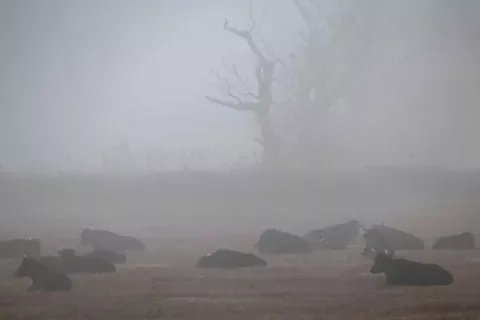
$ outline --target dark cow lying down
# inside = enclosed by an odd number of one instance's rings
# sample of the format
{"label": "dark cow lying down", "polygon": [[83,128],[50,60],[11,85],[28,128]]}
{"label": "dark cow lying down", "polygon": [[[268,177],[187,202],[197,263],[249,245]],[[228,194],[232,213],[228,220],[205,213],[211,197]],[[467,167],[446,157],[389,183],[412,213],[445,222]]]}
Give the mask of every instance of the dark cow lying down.
{"label": "dark cow lying down", "polygon": [[375,259],[375,262],[370,271],[372,274],[385,273],[387,285],[420,286],[450,285],[453,281],[453,277],[449,271],[436,264],[428,264],[397,258],[393,258],[383,253],[378,253]]}
{"label": "dark cow lying down", "polygon": [[81,233],[81,245],[85,246],[89,246],[95,249],[102,250],[106,250],[116,252],[123,252],[127,250],[143,250],[147,247],[139,240],[133,237],[129,236],[125,236],[119,235],[109,231],[104,230],[84,229]]}
{"label": "dark cow lying down", "polygon": [[322,249],[339,250],[346,249],[351,242],[358,236],[360,228],[360,224],[357,220],[353,220],[348,222],[334,225],[321,229],[314,230],[306,234],[304,238],[311,243],[314,249]]}
{"label": "dark cow lying down", "polygon": [[121,254],[106,250],[93,250],[92,252],[82,255],[82,257],[86,257],[104,260],[114,264],[122,264],[126,262],[126,256],[123,254]]}
{"label": "dark cow lying down", "polygon": [[401,230],[383,225],[377,225],[365,231],[364,235],[366,246],[363,254],[365,255],[376,254],[382,252],[386,252],[393,256],[395,250],[424,250],[424,241],[421,239],[409,233],[402,231]]}
{"label": "dark cow lying down", "polygon": [[71,249],[66,249],[59,252],[66,273],[107,273],[116,271],[116,267],[111,263],[102,259],[91,257],[77,256],[75,250]]}
{"label": "dark cow lying down", "polygon": [[393,247],[387,237],[380,229],[376,228],[372,228],[365,231],[364,236],[366,246],[362,254],[366,256],[376,255],[379,253],[384,253],[393,258],[394,252]]}
{"label": "dark cow lying down", "polygon": [[60,251],[59,252],[59,256],[49,256],[41,257],[39,260],[53,270],[60,272],[69,274],[82,273],[108,273],[116,271],[115,265],[102,259],[91,257],[77,256],[74,249],[65,249]]}
{"label": "dark cow lying down", "polygon": [[431,249],[438,250],[470,250],[475,248],[475,237],[473,233],[469,232],[463,232],[456,235],[446,236],[440,238],[436,240]]}
{"label": "dark cow lying down", "polygon": [[310,243],[303,238],[289,233],[274,229],[267,229],[261,234],[260,238],[256,244],[256,247],[260,253],[269,254],[298,254],[309,253],[312,251],[312,247]]}
{"label": "dark cow lying down", "polygon": [[72,288],[72,282],[69,277],[62,273],[56,272],[51,269],[40,261],[25,256],[21,264],[15,273],[15,277],[31,277],[32,283],[28,290],[33,291],[53,292],[56,291],[70,291]]}
{"label": "dark cow lying down", "polygon": [[261,258],[253,254],[240,252],[232,250],[224,249],[219,249],[214,253],[210,255],[204,256],[199,259],[196,266],[198,268],[219,268],[217,269],[228,268],[257,267],[263,267],[267,266],[267,262]]}

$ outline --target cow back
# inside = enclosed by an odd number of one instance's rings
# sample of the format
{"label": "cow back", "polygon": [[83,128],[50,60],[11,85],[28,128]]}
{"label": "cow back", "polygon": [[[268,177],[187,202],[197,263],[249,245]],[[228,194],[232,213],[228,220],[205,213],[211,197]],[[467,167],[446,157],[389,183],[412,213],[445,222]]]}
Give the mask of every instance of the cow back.
{"label": "cow back", "polygon": [[39,257],[41,253],[41,243],[39,239],[11,239],[13,240],[0,241],[0,258],[11,258],[20,257],[26,254],[31,257]]}

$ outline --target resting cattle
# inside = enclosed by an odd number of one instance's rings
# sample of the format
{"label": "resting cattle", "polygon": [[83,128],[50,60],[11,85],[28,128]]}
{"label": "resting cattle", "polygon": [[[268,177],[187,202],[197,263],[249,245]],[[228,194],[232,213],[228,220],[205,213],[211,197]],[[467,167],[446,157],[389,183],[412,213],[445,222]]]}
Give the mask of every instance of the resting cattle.
{"label": "resting cattle", "polygon": [[245,253],[237,251],[225,249],[220,249],[210,255],[204,256],[199,259],[196,265],[197,268],[216,268],[220,269],[225,268],[231,268],[254,267],[263,267],[267,266],[267,262],[263,259],[253,254],[249,253]]}
{"label": "resting cattle", "polygon": [[58,256],[62,258],[63,259],[68,258],[74,256],[76,256],[76,251],[73,249],[63,249],[58,251]]}
{"label": "resting cattle", "polygon": [[49,268],[49,269],[54,271],[58,273],[65,273],[65,269],[62,258],[59,256],[42,256],[38,258],[39,263],[40,262]]}
{"label": "resting cattle", "polygon": [[109,231],[89,229],[88,228],[81,231],[81,245],[91,247],[97,250],[104,250],[116,252],[123,252],[127,250],[141,250],[145,249],[145,245],[139,240],[133,237],[127,236],[122,236]]}
{"label": "resting cattle", "polygon": [[39,257],[41,253],[41,244],[40,240],[36,239],[11,239],[13,240],[0,241],[0,258],[11,258],[20,257],[26,254],[31,257]]}
{"label": "resting cattle", "polygon": [[393,258],[383,253],[378,253],[375,259],[375,262],[370,271],[372,274],[385,273],[387,285],[420,286],[450,285],[453,281],[453,277],[449,271],[436,264],[426,264],[405,259]]}
{"label": "resting cattle", "polygon": [[314,230],[306,234],[304,238],[311,243],[313,249],[324,249],[339,250],[346,249],[351,242],[357,237],[359,233],[360,225],[358,221],[354,220],[348,222],[327,227],[323,229]]}
{"label": "resting cattle", "polygon": [[306,240],[300,237],[281,231],[274,229],[269,229],[264,231],[256,245],[257,248],[260,253],[273,254],[295,254],[308,253],[312,251],[311,244]]}
{"label": "resting cattle", "polygon": [[475,242],[475,235],[470,232],[463,232],[456,235],[447,236],[441,237],[434,242],[432,249],[439,250],[465,250],[474,249],[476,245]]}
{"label": "resting cattle", "polygon": [[365,255],[375,255],[378,253],[384,253],[390,256],[394,256],[394,250],[392,246],[385,235],[377,228],[371,228],[364,233],[364,237],[366,246],[362,254]]}
{"label": "resting cattle", "polygon": [[122,264],[126,262],[126,256],[123,254],[121,254],[106,250],[93,250],[92,252],[82,255],[82,257],[86,257],[100,259],[115,264]]}
{"label": "resting cattle", "polygon": [[56,291],[70,291],[72,288],[72,282],[69,277],[64,274],[52,270],[47,266],[41,262],[32,258],[24,257],[23,261],[15,273],[15,277],[31,277],[32,283],[28,290],[33,291],[53,292]]}
{"label": "resting cattle", "polygon": [[94,257],[77,256],[74,249],[65,249],[58,252],[61,260],[61,264],[65,273],[108,273],[117,271],[113,263]]}
{"label": "resting cattle", "polygon": [[374,226],[365,232],[364,236],[366,244],[364,254],[371,252],[379,253],[380,252],[387,252],[392,255],[394,250],[424,250],[424,241],[421,239],[411,234],[401,231],[401,230],[383,225],[379,226]]}

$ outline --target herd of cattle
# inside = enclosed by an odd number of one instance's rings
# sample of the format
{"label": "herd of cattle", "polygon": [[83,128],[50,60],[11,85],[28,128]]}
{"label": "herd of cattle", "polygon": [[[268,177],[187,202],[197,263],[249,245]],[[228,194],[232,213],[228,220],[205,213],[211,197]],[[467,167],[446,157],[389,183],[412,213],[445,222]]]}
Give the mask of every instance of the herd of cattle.
{"label": "herd of cattle", "polygon": [[[372,274],[385,273],[387,285],[447,285],[453,283],[453,277],[450,272],[435,264],[427,264],[393,257],[396,250],[423,250],[425,245],[423,240],[413,235],[385,225],[377,225],[365,230],[357,220],[347,222],[312,231],[302,237],[274,229],[269,229],[263,232],[255,246],[258,252],[262,254],[306,254],[316,250],[345,250],[359,236],[362,229],[365,245],[362,255],[374,257],[374,263],[370,271]],[[0,258],[12,258],[23,256],[23,260],[14,274],[18,277],[29,277],[33,281],[28,290],[45,292],[60,291],[71,291],[72,282],[68,275],[78,273],[107,273],[116,271],[115,265],[127,262],[125,252],[129,250],[145,250],[145,246],[141,241],[135,238],[116,234],[111,231],[88,229],[82,230],[80,244],[92,248],[91,252],[79,256],[74,249],[61,249],[56,256],[41,256],[41,241],[37,239],[16,239],[0,242]],[[250,267],[267,267],[267,261],[254,254],[225,249],[220,249],[211,254],[201,257],[196,264],[196,268],[213,268],[220,269]],[[473,233],[464,232],[454,235],[442,237],[436,240],[431,249],[436,250],[467,250],[475,248],[475,237]]]}

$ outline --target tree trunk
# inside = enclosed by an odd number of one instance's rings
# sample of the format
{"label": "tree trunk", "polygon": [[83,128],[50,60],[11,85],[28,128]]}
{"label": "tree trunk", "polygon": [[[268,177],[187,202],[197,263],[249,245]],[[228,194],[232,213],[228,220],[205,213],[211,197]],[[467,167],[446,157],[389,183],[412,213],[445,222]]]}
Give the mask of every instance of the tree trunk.
{"label": "tree trunk", "polygon": [[270,118],[268,112],[256,112],[256,118],[261,132],[262,140],[260,142],[263,148],[262,162],[262,166],[270,169],[277,166],[281,147],[279,139],[276,135],[272,126]]}

